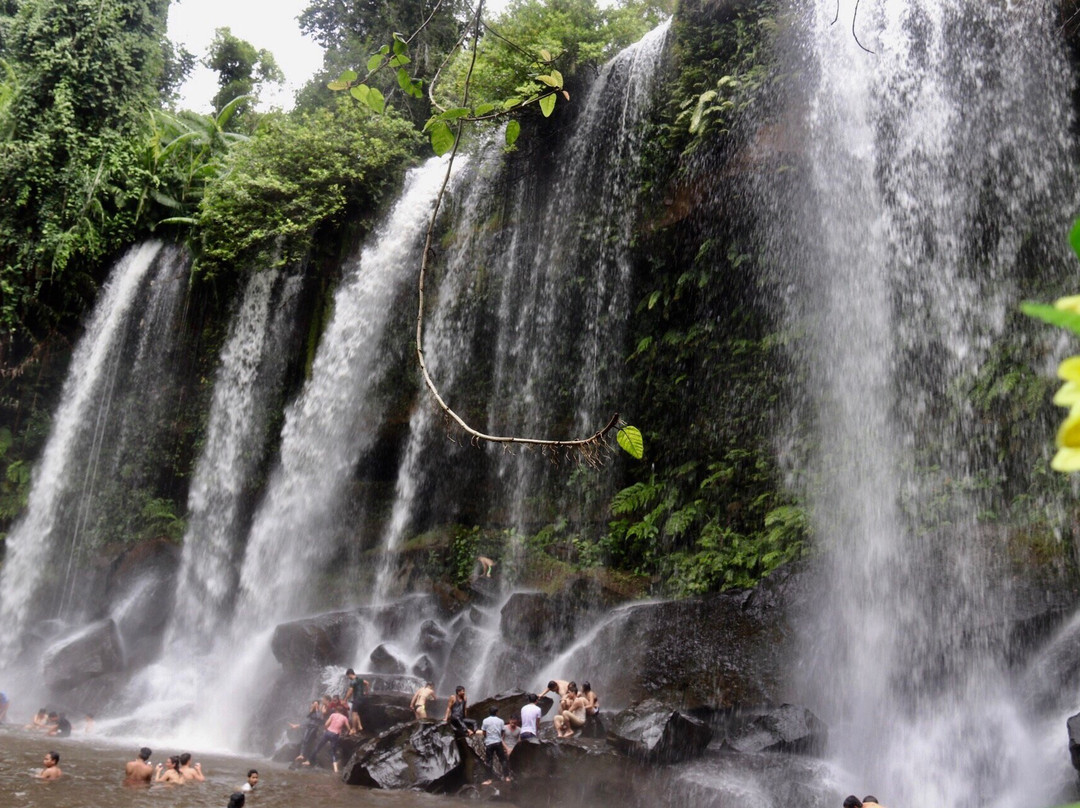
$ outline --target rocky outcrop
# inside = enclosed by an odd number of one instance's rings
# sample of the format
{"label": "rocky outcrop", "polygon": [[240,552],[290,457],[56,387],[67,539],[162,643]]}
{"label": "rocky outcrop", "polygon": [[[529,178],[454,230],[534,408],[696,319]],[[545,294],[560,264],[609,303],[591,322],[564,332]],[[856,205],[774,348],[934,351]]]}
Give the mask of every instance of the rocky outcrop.
{"label": "rocky outcrop", "polygon": [[445,653],[448,646],[447,632],[435,621],[430,619],[423,622],[420,627],[418,645],[424,652],[440,656]]}
{"label": "rocky outcrop", "polygon": [[607,739],[616,749],[634,758],[651,762],[671,762],[687,760],[701,755],[711,740],[712,730],[705,722],[682,713],[654,700],[647,700],[617,714],[608,723]]}
{"label": "rocky outcrop", "polygon": [[824,722],[806,708],[787,704],[751,720],[725,742],[738,752],[749,753],[768,751],[813,755],[823,753],[827,742],[828,730]]}
{"label": "rocky outcrop", "polygon": [[45,651],[41,660],[43,680],[50,688],[62,690],[70,689],[91,679],[123,670],[125,662],[122,640],[115,622],[110,618],[91,624],[73,635],[62,638]]}
{"label": "rocky outcrop", "polygon": [[[466,716],[479,722],[490,715],[490,707],[498,707],[498,715],[505,721],[520,716],[521,708],[528,703],[528,693],[520,690],[513,690],[486,698],[468,705]],[[546,696],[536,701],[544,715],[549,711],[553,704],[553,700]]]}
{"label": "rocky outcrop", "polygon": [[275,658],[288,671],[300,671],[313,670],[328,665],[349,665],[358,639],[358,626],[356,613],[349,611],[338,611],[280,624],[275,628],[271,645]]}
{"label": "rocky outcrop", "polygon": [[510,596],[500,613],[500,630],[505,642],[527,649],[538,649],[549,653],[564,644],[574,633],[577,611],[565,608],[560,598],[540,592],[519,592]]}
{"label": "rocky outcrop", "polygon": [[373,735],[378,735],[399,724],[412,721],[415,717],[408,705],[412,697],[403,693],[374,693],[364,697],[360,703],[358,711],[362,725],[366,733]]}
{"label": "rocky outcrop", "polygon": [[406,664],[388,648],[386,644],[380,644],[374,649],[370,655],[371,671],[383,674],[404,674],[407,670]]}
{"label": "rocky outcrop", "polygon": [[384,789],[416,788],[431,791],[447,788],[460,773],[462,757],[449,726],[425,722],[412,722],[394,727],[372,740],[359,746],[348,761],[342,773],[343,780],[349,784]]}
{"label": "rocky outcrop", "polygon": [[1068,718],[1067,722],[1068,742],[1068,746],[1071,762],[1074,769],[1080,772],[1080,713],[1079,713]]}

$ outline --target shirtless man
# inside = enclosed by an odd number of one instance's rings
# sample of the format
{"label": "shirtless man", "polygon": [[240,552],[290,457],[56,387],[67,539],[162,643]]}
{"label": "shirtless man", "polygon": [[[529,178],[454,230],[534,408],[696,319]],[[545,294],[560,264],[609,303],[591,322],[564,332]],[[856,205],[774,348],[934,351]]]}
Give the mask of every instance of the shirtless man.
{"label": "shirtless man", "polygon": [[552,680],[547,683],[546,689],[542,692],[538,694],[538,698],[542,698],[550,692],[561,698],[567,694],[570,682],[563,680]]}
{"label": "shirtless man", "polygon": [[591,685],[588,681],[582,682],[581,696],[586,699],[586,716],[595,716],[599,711],[599,699],[594,690],[592,690]]}
{"label": "shirtless man", "polygon": [[415,692],[410,703],[410,707],[413,711],[416,719],[427,719],[426,702],[435,700],[436,696],[431,682],[427,682]]}
{"label": "shirtless man", "polygon": [[60,757],[58,753],[54,751],[50,751],[45,754],[43,761],[44,768],[37,774],[37,778],[47,781],[53,781],[58,779],[62,776],[62,771],[58,765]]}
{"label": "shirtless man", "polygon": [[190,753],[184,752],[179,757],[180,766],[178,770],[186,782],[204,782],[205,778],[202,772],[200,763],[195,763],[193,767],[190,762],[192,757]]}
{"label": "shirtless man", "polygon": [[570,683],[567,695],[563,699],[560,705],[562,712],[554,717],[554,724],[557,731],[557,738],[563,738],[572,737],[575,730],[583,727],[585,723],[587,700],[578,693],[576,684]]}
{"label": "shirtless man", "polygon": [[149,785],[155,770],[149,762],[152,752],[150,748],[142,747],[135,760],[128,762],[125,767],[125,779],[123,785],[128,786],[134,786]]}
{"label": "shirtless man", "polygon": [[185,784],[184,777],[180,774],[179,769],[180,765],[178,756],[169,756],[167,767],[163,767],[162,763],[157,764],[155,782],[173,784]]}

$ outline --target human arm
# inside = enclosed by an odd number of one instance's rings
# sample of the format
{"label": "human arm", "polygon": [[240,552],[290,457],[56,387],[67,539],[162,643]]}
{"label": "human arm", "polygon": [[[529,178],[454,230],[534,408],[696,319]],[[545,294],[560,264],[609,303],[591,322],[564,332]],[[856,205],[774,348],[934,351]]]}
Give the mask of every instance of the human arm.
{"label": "human arm", "polygon": [[201,768],[201,763],[196,762],[193,767],[193,779],[199,782],[204,782],[206,778],[203,774]]}

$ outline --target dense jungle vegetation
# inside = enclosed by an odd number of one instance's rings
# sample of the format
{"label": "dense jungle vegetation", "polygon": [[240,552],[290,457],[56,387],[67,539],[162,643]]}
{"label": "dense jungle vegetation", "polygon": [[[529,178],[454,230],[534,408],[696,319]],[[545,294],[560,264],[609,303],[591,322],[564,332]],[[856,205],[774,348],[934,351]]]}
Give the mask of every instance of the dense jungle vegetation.
{"label": "dense jungle vegetation", "polygon": [[[166,38],[167,0],[5,0],[0,3],[0,475],[0,527],[8,527],[26,501],[32,462],[42,447],[73,342],[111,263],[128,245],[151,236],[184,242],[194,257],[185,350],[191,352],[186,411],[176,413],[171,442],[156,461],[169,471],[139,495],[143,509],[124,525],[126,542],[183,534],[185,500],[230,300],[247,268],[305,263],[321,278],[305,314],[309,362],[343,258],[363,237],[411,164],[435,149],[467,79],[474,96],[491,102],[526,98],[556,81],[579,87],[599,64],[673,12],[672,66],[650,128],[641,196],[644,222],[633,247],[639,268],[627,361],[642,409],[632,415],[646,436],[646,462],[619,459],[607,472],[619,481],[613,497],[584,470],[567,470],[567,494],[591,503],[579,516],[563,515],[525,538],[527,579],[598,567],[622,576],[633,590],[683,595],[748,584],[807,551],[809,526],[775,461],[774,437],[797,379],[783,346],[797,336],[764,305],[775,283],[754,240],[751,215],[723,201],[739,192],[738,179],[719,192],[718,183],[776,102],[776,35],[787,24],[773,1],[629,0],[603,9],[595,0],[517,0],[489,20],[479,57],[469,74],[469,7],[459,0],[437,4],[382,0],[349,4],[313,0],[298,23],[325,48],[324,69],[299,92],[292,111],[264,110],[257,103],[260,87],[281,79],[273,55],[220,29],[208,54],[189,54]],[[477,551],[500,559],[507,529],[500,524],[445,525],[429,573],[462,584]],[[972,382],[978,402],[988,408],[1015,387],[1033,402],[1046,387],[1003,359]],[[211,115],[176,108],[176,91],[198,58],[219,73],[219,89]],[[521,107],[507,136],[543,139],[548,115],[571,114],[572,105],[551,95],[551,102]],[[451,113],[433,128],[429,84],[439,74],[434,99]],[[328,84],[355,90],[364,79],[364,95],[330,92]],[[293,385],[300,383],[307,364],[299,363]]]}

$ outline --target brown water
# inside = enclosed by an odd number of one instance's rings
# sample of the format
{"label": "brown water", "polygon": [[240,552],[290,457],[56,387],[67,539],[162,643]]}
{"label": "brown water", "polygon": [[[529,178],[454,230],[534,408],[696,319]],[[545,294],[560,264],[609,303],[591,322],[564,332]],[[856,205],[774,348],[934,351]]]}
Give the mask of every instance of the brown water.
{"label": "brown water", "polygon": [[[349,786],[329,771],[294,771],[264,759],[215,755],[199,755],[197,750],[153,748],[152,763],[163,762],[168,756],[189,750],[201,765],[207,782],[179,786],[161,785],[139,788],[123,787],[124,764],[133,759],[138,749],[119,746],[106,739],[90,736],[55,739],[5,726],[0,728],[0,808],[211,808],[225,808],[230,794],[240,788],[250,767],[260,770],[260,781],[254,794],[249,796],[246,806],[265,808],[463,808],[466,800],[417,792],[392,792]],[[57,782],[40,782],[33,777],[41,769],[44,753],[51,750],[59,752],[63,777]]]}

